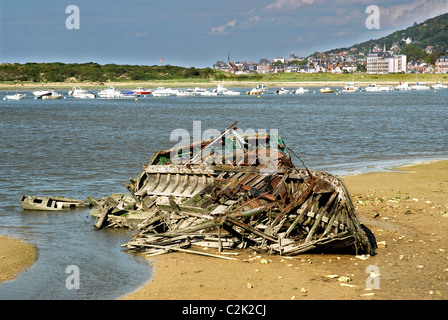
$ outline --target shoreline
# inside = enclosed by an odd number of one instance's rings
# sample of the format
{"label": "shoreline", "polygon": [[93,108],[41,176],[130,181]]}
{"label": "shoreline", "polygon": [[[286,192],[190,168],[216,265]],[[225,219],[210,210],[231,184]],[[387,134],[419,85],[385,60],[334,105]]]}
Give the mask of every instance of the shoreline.
{"label": "shoreline", "polygon": [[[372,299],[383,300],[448,300],[447,266],[446,253],[448,242],[445,235],[448,221],[448,160],[432,160],[421,163],[395,167],[394,171],[362,173],[341,178],[348,189],[360,220],[374,233],[379,247],[375,256],[359,258],[351,255],[335,254],[305,254],[293,257],[285,257],[265,255],[253,255],[244,250],[234,257],[239,261],[230,261],[181,253],[171,253],[148,259],[153,271],[152,279],[138,290],[122,298],[126,300],[285,300],[293,299],[310,300],[368,300]],[[366,269],[373,264],[379,268],[380,289],[366,289]],[[261,263],[262,259],[268,259],[270,263]],[[337,281],[344,276],[347,282]],[[206,251],[215,254],[214,249]]]}
{"label": "shoreline", "polygon": [[[119,89],[132,89],[141,86],[150,89],[154,89],[158,87],[175,87],[179,88],[200,87],[214,88],[220,85],[231,88],[241,87],[242,88],[250,88],[255,87],[260,83],[265,84],[267,88],[272,87],[276,88],[281,87],[316,87],[316,88],[325,86],[332,87],[344,87],[350,81],[261,81],[219,81],[193,82],[171,81],[135,82],[131,81],[121,82],[107,82],[103,83],[87,82],[67,82],[45,83],[26,83],[22,86],[19,82],[17,85],[11,84],[0,83],[0,91],[23,91],[41,89],[68,90],[76,86],[85,89],[102,89],[106,87],[112,86]],[[377,81],[369,81],[353,81],[358,86],[367,86],[371,84],[377,84],[385,86],[396,86],[401,81],[397,80]],[[430,86],[436,83],[436,81],[425,81],[426,84]],[[410,85],[414,85],[418,81],[406,81]]]}
{"label": "shoreline", "polygon": [[36,247],[20,239],[13,238],[4,235],[0,235],[0,284],[6,281],[12,280],[18,277],[22,273],[32,267],[37,260],[38,255],[38,251]]}

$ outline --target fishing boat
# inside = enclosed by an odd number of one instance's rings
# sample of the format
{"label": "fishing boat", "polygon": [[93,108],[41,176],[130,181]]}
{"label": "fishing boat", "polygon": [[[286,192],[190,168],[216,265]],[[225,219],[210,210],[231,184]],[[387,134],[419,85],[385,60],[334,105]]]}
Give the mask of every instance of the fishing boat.
{"label": "fishing boat", "polygon": [[23,195],[21,199],[21,204],[24,210],[30,210],[50,211],[65,210],[69,210],[81,208],[88,208],[91,203],[80,200],[61,197],[31,196]]}
{"label": "fishing boat", "polygon": [[290,91],[289,90],[284,88],[284,87],[279,88],[281,89],[276,90],[275,94],[283,95],[284,94],[289,94]]}
{"label": "fishing boat", "polygon": [[6,95],[4,98],[4,100],[24,100],[26,96],[26,94],[17,93],[13,95]]}
{"label": "fishing boat", "polygon": [[73,96],[74,98],[81,99],[94,99],[96,96],[92,93],[90,93],[86,90],[82,89],[79,87],[74,87],[68,92],[69,96]]}
{"label": "fishing boat", "polygon": [[354,85],[356,84],[352,83],[348,83],[342,90],[342,92],[347,93],[351,93],[360,91],[359,90],[359,88]]}
{"label": "fishing boat", "polygon": [[295,94],[304,94],[309,92],[309,90],[307,89],[303,89],[305,88],[301,87],[292,92]]}
{"label": "fishing boat", "polygon": [[237,91],[230,90],[219,84],[217,88],[212,91],[215,92],[219,94],[226,95],[240,95],[241,93]]}
{"label": "fishing boat", "polygon": [[177,96],[182,97],[190,97],[195,96],[194,92],[193,91],[183,90],[178,90],[176,93]]}
{"label": "fishing boat", "polygon": [[63,96],[59,93],[56,92],[52,90],[51,89],[50,94],[47,94],[40,97],[41,99],[46,100],[50,100],[61,99]]}
{"label": "fishing boat", "polygon": [[442,82],[438,81],[437,80],[436,84],[432,85],[432,88],[435,89],[444,89],[448,88],[448,86],[447,85],[443,85]]}
{"label": "fishing boat", "polygon": [[142,95],[151,94],[151,90],[150,89],[146,89],[142,87],[137,87],[137,88],[132,90],[135,94]]}
{"label": "fishing boat", "polygon": [[323,87],[325,88],[321,88],[320,91],[322,93],[330,93],[334,92],[334,90],[328,87]]}
{"label": "fishing boat", "polygon": [[120,91],[115,89],[114,87],[110,86],[98,92],[98,96],[101,98],[113,99],[122,98],[124,97],[124,94]]}

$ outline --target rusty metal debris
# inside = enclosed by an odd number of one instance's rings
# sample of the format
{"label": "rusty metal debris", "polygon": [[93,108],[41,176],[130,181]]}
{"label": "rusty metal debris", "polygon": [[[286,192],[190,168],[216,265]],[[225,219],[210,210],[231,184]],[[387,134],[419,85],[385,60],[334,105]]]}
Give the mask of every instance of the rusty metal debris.
{"label": "rusty metal debris", "polygon": [[281,137],[264,133],[240,135],[232,125],[217,138],[157,152],[143,169],[139,176],[126,185],[130,194],[118,194],[105,199],[88,199],[94,207],[91,212],[99,218],[95,227],[117,226],[117,218],[123,226],[131,226],[130,221],[137,221],[138,234],[124,246],[129,250],[144,250],[152,254],[160,254],[172,251],[193,251],[186,248],[198,246],[213,247],[223,250],[250,248],[256,251],[285,255],[295,255],[307,252],[349,252],[357,254],[375,254],[376,242],[370,230],[359,222],[349,195],[342,181],[330,173],[296,168]]}

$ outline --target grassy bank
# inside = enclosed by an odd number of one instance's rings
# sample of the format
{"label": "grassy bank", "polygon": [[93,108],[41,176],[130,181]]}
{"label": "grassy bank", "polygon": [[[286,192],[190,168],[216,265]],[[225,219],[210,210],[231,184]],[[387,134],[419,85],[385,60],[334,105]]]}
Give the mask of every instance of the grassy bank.
{"label": "grassy bank", "polygon": [[391,84],[395,85],[401,82],[408,82],[411,84],[418,82],[424,82],[430,85],[438,81],[448,84],[448,74],[382,74],[378,75],[362,73],[358,74],[343,74],[321,73],[312,74],[290,73],[264,74],[234,75],[220,72],[219,76],[207,79],[181,78],[158,80],[135,81],[129,80],[100,82],[84,81],[79,82],[75,81],[55,82],[37,82],[23,81],[23,87],[19,81],[8,81],[0,82],[0,90],[32,90],[38,88],[50,88],[58,90],[67,90],[75,86],[80,86],[87,89],[99,89],[109,86],[113,86],[119,89],[131,89],[139,86],[143,86],[147,88],[155,88],[160,86],[171,87],[216,87],[219,83],[229,87],[255,87],[259,82],[271,87],[282,86],[321,86],[325,84],[329,86],[343,86],[349,82],[355,82],[359,85],[367,85],[371,83]]}

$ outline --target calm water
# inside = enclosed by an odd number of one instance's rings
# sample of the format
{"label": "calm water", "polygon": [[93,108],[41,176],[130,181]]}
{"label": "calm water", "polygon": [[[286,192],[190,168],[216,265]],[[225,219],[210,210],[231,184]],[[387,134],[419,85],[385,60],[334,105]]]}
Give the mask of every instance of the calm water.
{"label": "calm water", "polygon": [[[221,131],[237,120],[240,129],[277,129],[289,147],[312,169],[322,170],[341,175],[370,171],[386,170],[398,165],[448,158],[448,90],[426,91],[338,94],[322,94],[312,88],[310,93],[303,95],[274,95],[225,97],[170,97],[164,98],[142,97],[137,100],[76,100],[61,91],[68,98],[61,100],[34,100],[30,91],[25,101],[0,101],[0,234],[26,239],[38,247],[39,257],[35,265],[16,279],[0,285],[0,299],[115,299],[137,289],[151,278],[151,269],[145,260],[122,251],[120,245],[129,241],[133,234],[129,232],[106,230],[94,230],[95,220],[89,216],[88,210],[60,213],[26,212],[21,209],[20,198],[22,194],[39,195],[57,195],[83,199],[88,196],[103,197],[115,192],[126,192],[124,185],[130,178],[135,178],[155,151],[175,146],[178,140],[170,141],[171,132],[175,129],[184,129],[193,134],[193,121],[201,121],[201,130],[216,129]],[[76,265],[80,272],[80,289],[68,290],[65,285],[67,277],[66,267]],[[301,163],[293,157],[294,162],[298,167]]]}

